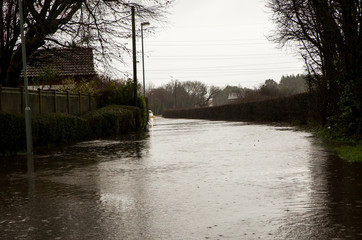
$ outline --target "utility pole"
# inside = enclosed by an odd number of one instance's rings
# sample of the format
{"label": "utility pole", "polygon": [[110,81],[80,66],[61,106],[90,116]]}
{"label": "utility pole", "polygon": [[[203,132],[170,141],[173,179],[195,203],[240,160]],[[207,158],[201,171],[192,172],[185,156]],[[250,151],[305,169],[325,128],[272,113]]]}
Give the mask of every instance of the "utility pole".
{"label": "utility pole", "polygon": [[142,61],[143,77],[143,94],[145,98],[145,74],[144,57],[144,44],[143,31],[143,27],[146,26],[150,25],[150,23],[148,22],[145,22],[141,23],[141,33],[142,49]]}
{"label": "utility pole", "polygon": [[28,86],[27,72],[26,49],[25,43],[24,28],[23,12],[22,1],[18,0],[19,7],[20,21],[21,40],[22,46],[22,52],[23,72],[24,80],[25,98],[24,96],[25,102],[25,120],[27,152],[27,170],[30,177],[32,177],[34,172],[33,149],[32,137],[31,116],[31,109],[29,105]]}
{"label": "utility pole", "polygon": [[136,53],[137,55],[136,48],[136,39],[135,20],[135,7],[133,6],[131,6],[132,18],[132,40],[133,58],[133,71],[134,89],[134,106],[137,106],[137,84],[138,86],[137,79],[137,58]]}

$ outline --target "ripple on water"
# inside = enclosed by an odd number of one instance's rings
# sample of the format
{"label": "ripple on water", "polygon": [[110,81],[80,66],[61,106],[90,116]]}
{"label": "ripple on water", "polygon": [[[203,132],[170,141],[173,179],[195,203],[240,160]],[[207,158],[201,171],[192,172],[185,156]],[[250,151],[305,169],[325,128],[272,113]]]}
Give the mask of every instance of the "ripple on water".
{"label": "ripple on water", "polygon": [[35,155],[36,174],[32,189],[24,171],[8,171],[0,176],[0,230],[4,239],[22,239],[28,230],[31,239],[206,239],[360,239],[362,230],[359,224],[362,220],[361,166],[348,164],[334,157],[310,134],[290,128],[239,123],[198,120],[156,119],[151,131],[143,137],[132,136],[115,139],[88,141]]}

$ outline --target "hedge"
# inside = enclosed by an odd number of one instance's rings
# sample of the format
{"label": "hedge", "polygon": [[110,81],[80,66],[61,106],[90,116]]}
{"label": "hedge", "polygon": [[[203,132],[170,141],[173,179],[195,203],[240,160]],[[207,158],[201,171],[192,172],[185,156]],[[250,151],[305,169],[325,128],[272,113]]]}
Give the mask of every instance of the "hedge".
{"label": "hedge", "polygon": [[139,108],[127,106],[111,105],[113,106],[107,106],[103,108],[90,112],[84,115],[83,118],[86,119],[89,125],[90,138],[113,136],[125,133],[132,131],[137,131],[141,129],[144,125],[141,115],[141,111]]}
{"label": "hedge", "polygon": [[[114,105],[105,107],[88,113],[80,117],[62,113],[56,113],[36,115],[32,116],[32,122],[33,144],[34,148],[44,146],[54,145],[75,143],[83,140],[115,136],[132,131],[138,131],[144,128],[146,124],[141,109],[136,107]],[[17,115],[0,112],[0,131],[1,135],[0,142],[0,154],[14,153],[26,150],[25,133],[25,122],[24,115]]]}
{"label": "hedge", "polygon": [[203,108],[167,110],[162,115],[167,118],[188,118],[199,119],[222,120],[236,121],[257,122],[285,122],[305,124],[310,121],[314,121],[315,120],[312,115],[310,109],[311,109],[309,95],[307,94],[302,94],[289,97],[262,101],[258,102],[250,102]]}
{"label": "hedge", "polygon": [[54,114],[35,115],[32,120],[33,146],[46,146],[50,144],[67,144],[76,142],[87,138],[89,134],[88,122],[84,119],[74,116],[62,113],[52,113]]}
{"label": "hedge", "polygon": [[1,136],[0,141],[0,153],[11,153],[21,150],[19,149],[24,149],[26,145],[25,140],[25,122],[24,117],[20,115],[16,115],[0,112],[0,132]]}

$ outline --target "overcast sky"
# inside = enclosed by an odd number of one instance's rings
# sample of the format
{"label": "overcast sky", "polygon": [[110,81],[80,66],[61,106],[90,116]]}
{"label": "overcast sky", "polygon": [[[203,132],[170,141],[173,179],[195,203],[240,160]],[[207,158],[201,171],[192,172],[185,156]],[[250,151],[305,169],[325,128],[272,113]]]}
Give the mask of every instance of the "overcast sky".
{"label": "overcast sky", "polygon": [[[271,15],[266,7],[264,0],[229,0],[225,1],[215,0],[177,0],[174,6],[170,9],[166,25],[157,28],[152,35],[147,34],[144,39],[145,53],[146,87],[150,82],[154,86],[159,86],[168,82],[172,79],[181,81],[194,80],[200,81],[210,85],[214,85],[222,87],[229,85],[245,87],[257,87],[268,79],[273,79],[278,83],[282,75],[299,74],[304,72],[303,62],[297,53],[290,49],[278,49],[276,44],[267,40],[274,26],[270,20]],[[142,83],[142,69],[141,60],[139,56],[138,73],[138,80]],[[132,77],[132,66],[131,60],[127,66],[122,66],[121,70],[128,71]],[[137,50],[141,52],[141,40],[137,41]]]}

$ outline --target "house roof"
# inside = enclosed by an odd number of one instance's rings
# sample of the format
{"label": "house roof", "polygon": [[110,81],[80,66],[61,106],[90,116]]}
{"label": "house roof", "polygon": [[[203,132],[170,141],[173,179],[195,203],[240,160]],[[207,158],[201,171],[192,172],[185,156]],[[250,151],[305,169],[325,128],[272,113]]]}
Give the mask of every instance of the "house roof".
{"label": "house roof", "polygon": [[45,69],[50,69],[55,71],[57,75],[62,77],[75,76],[83,76],[96,75],[95,68],[94,70],[93,52],[91,48],[73,48],[65,49],[56,48],[52,49],[38,50],[32,55],[28,61],[27,68],[27,77],[36,77],[43,73]]}

